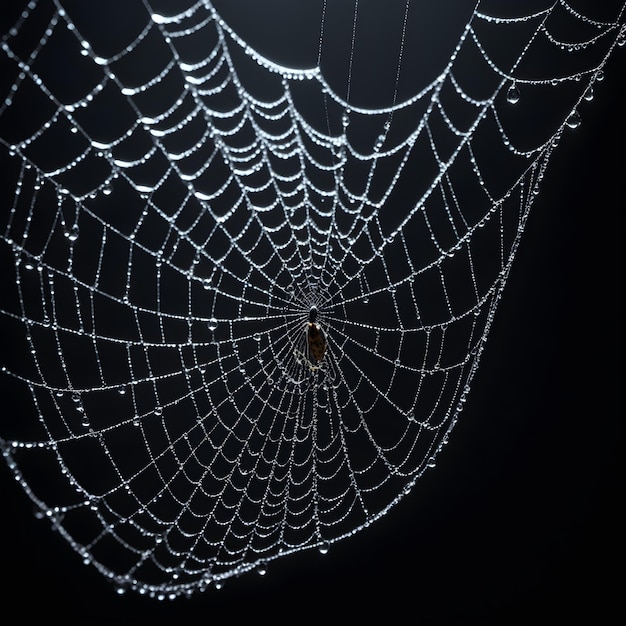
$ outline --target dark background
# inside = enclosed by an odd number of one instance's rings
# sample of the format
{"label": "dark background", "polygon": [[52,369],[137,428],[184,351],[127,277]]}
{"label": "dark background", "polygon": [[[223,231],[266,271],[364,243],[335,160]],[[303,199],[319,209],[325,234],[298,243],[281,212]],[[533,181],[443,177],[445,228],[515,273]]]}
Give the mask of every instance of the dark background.
{"label": "dark background", "polygon": [[[624,617],[622,478],[623,274],[622,269],[626,129],[623,91],[626,49],[618,49],[606,69],[606,80],[597,86],[595,99],[581,108],[583,126],[567,133],[556,152],[531,215],[466,407],[435,470],[422,477],[414,491],[381,520],[352,538],[333,545],[329,554],[303,553],[272,563],[266,576],[249,575],[190,599],[160,602],[131,593],[121,596],[41,521],[34,519],[29,502],[4,465],[0,467],[3,581],[0,591],[5,623],[44,624],[79,624],[216,623],[240,624],[248,621],[279,624],[356,622],[372,616],[387,624],[551,623],[556,625],[578,619],[589,624],[615,623]],[[9,618],[11,606],[19,616]]]}

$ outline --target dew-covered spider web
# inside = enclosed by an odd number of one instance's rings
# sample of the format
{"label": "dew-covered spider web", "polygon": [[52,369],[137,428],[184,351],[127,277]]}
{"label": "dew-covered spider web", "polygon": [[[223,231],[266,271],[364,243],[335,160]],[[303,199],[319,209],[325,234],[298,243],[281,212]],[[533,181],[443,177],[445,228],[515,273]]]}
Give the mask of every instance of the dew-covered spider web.
{"label": "dew-covered spider web", "polygon": [[[85,562],[119,587],[162,598],[190,594],[308,548],[322,550],[364,529],[406,495],[444,447],[463,407],[532,204],[562,133],[574,132],[601,83],[606,60],[626,39],[624,1],[538,0],[515,2],[448,0],[444,2],[159,0],[107,2],[35,0],[2,3],[0,65],[1,271],[2,379],[13,409],[4,404],[0,428],[3,457],[40,517],[47,518]],[[312,350],[310,323],[318,324],[322,343]]]}

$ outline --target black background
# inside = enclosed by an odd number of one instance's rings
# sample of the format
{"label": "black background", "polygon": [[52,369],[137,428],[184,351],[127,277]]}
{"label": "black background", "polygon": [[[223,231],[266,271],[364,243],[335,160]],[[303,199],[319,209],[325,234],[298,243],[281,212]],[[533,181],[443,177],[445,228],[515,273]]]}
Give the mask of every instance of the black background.
{"label": "black background", "polygon": [[[304,553],[273,562],[266,576],[249,575],[195,597],[161,602],[129,593],[122,597],[42,522],[34,519],[28,500],[4,466],[0,467],[3,581],[0,588],[5,623],[90,624],[211,623],[241,624],[247,621],[278,624],[359,622],[371,616],[387,624],[550,623],[566,623],[574,618],[593,624],[613,623],[624,617],[622,478],[623,331],[622,268],[626,128],[623,89],[626,50],[618,49],[606,70],[606,80],[597,86],[595,99],[581,108],[583,126],[568,132],[556,152],[531,215],[464,413],[435,469],[423,477],[412,493],[379,522],[352,538],[334,545],[328,554]],[[9,607],[14,607],[19,617],[9,618]]]}

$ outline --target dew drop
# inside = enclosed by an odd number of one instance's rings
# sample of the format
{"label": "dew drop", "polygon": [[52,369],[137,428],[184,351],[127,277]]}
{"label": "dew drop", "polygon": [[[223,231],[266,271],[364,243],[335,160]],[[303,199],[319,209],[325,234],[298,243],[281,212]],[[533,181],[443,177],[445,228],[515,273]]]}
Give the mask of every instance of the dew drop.
{"label": "dew drop", "polygon": [[330,546],[329,542],[325,541],[318,545],[318,550],[320,554],[324,555],[328,553]]}
{"label": "dew drop", "polygon": [[566,123],[569,128],[575,129],[579,127],[581,123],[581,119],[580,115],[577,110],[573,110],[570,114],[566,120]]}
{"label": "dew drop", "polygon": [[510,104],[517,104],[520,99],[520,93],[515,83],[512,83],[510,87],[508,88],[506,96],[507,102]]}
{"label": "dew drop", "polygon": [[79,233],[79,229],[77,225],[73,225],[69,230],[65,231],[64,235],[70,242],[74,242],[78,239]]}
{"label": "dew drop", "polygon": [[207,324],[210,331],[215,331],[218,325],[218,322],[216,318],[214,317],[212,317],[208,322],[208,324]]}

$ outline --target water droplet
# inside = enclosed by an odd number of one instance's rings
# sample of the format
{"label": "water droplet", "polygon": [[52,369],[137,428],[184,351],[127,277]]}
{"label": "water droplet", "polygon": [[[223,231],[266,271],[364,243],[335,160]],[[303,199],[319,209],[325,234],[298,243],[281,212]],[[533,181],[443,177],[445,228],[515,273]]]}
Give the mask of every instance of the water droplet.
{"label": "water droplet", "polygon": [[318,545],[318,550],[320,554],[324,555],[328,553],[330,547],[330,543],[328,541],[324,541]]}
{"label": "water droplet", "polygon": [[594,93],[593,88],[590,84],[583,95],[584,100],[589,101],[591,101],[594,97]]}
{"label": "water droplet", "polygon": [[218,325],[218,322],[216,318],[212,317],[213,318],[209,319],[208,324],[207,324],[210,331],[215,331]]}
{"label": "water droplet", "polygon": [[570,114],[566,120],[566,123],[569,128],[575,129],[579,127],[581,123],[581,119],[580,115],[577,110],[573,110]]}
{"label": "water droplet", "polygon": [[111,194],[113,190],[111,185],[110,184],[106,184],[102,189],[102,193],[107,196]]}
{"label": "water droplet", "polygon": [[262,563],[257,566],[256,571],[260,576],[265,576],[267,572],[267,565],[264,563]]}
{"label": "water droplet", "polygon": [[261,340],[261,335],[259,333],[255,333],[254,336],[254,340],[258,342],[262,341]]}
{"label": "water droplet", "polygon": [[506,98],[508,103],[513,104],[517,104],[520,99],[520,94],[519,90],[516,85],[516,83],[512,83],[507,91]]}
{"label": "water droplet", "polygon": [[64,235],[69,241],[74,242],[78,239],[79,233],[79,229],[77,225],[73,225],[70,230],[65,231]]}
{"label": "water droplet", "polygon": [[126,393],[126,388],[123,386],[122,386],[118,388],[118,393],[121,395],[125,395]]}

